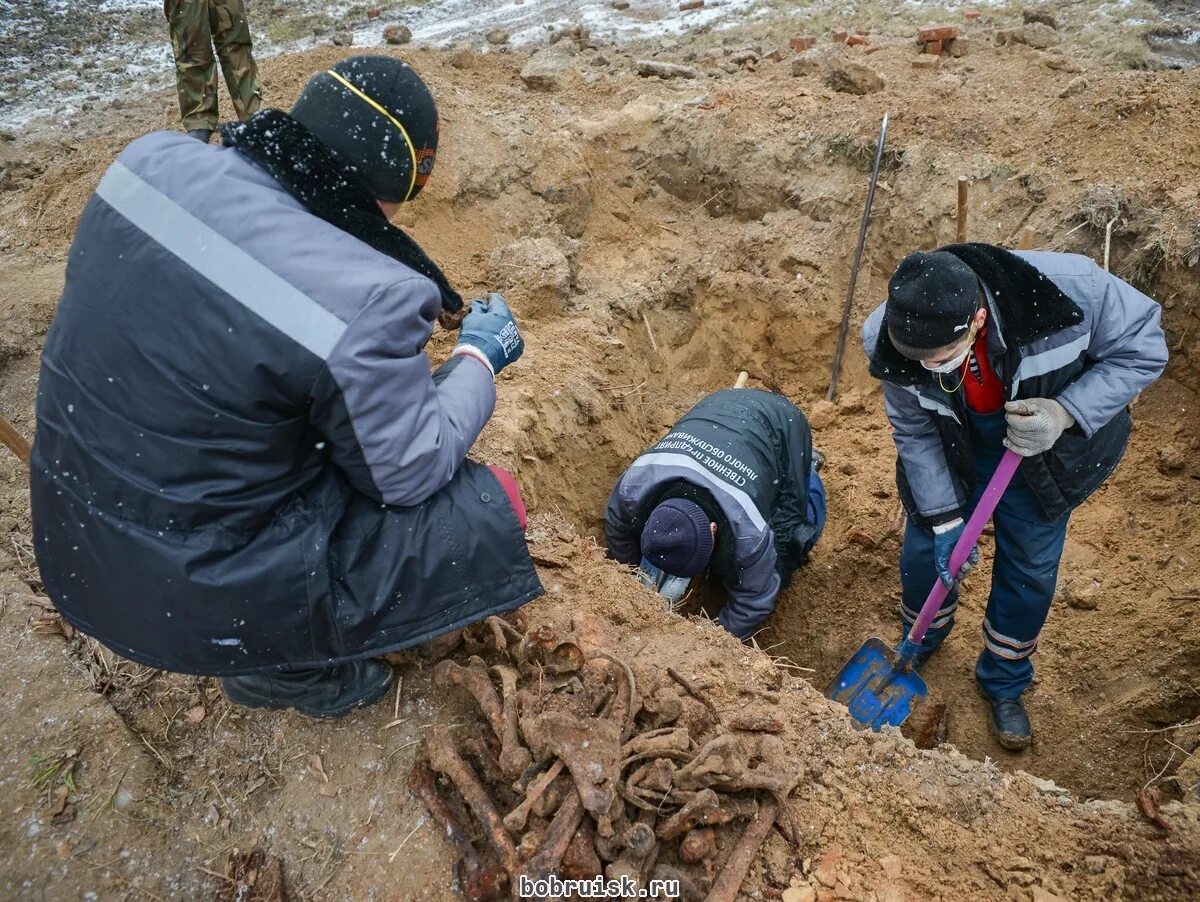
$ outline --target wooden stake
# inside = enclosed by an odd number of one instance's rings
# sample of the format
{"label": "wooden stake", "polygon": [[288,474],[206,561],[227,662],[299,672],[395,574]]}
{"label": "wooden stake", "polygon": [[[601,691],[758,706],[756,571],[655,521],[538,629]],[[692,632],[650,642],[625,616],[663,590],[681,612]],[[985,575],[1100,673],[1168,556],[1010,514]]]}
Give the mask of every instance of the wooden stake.
{"label": "wooden stake", "polygon": [[0,441],[6,446],[28,467],[30,458],[30,444],[12,425],[6,418],[0,415]]}
{"label": "wooden stake", "polygon": [[658,352],[658,346],[646,313],[643,311],[641,315],[643,320],[648,337],[653,351]]}
{"label": "wooden stake", "polygon": [[1115,217],[1106,224],[1104,255],[1103,267],[1106,272],[1110,269],[1110,260],[1111,240],[1113,227],[1118,218]]}
{"label": "wooden stake", "polygon": [[969,180],[967,176],[958,177],[956,243],[964,243],[967,239],[968,199],[968,192]]}
{"label": "wooden stake", "polygon": [[748,382],[749,374],[747,371],[741,371],[738,376],[733,387],[735,388],[744,388]]}
{"label": "wooden stake", "polygon": [[1034,230],[1031,226],[1027,226],[1021,232],[1018,243],[1018,249],[1023,250],[1031,250],[1034,246],[1035,234]]}

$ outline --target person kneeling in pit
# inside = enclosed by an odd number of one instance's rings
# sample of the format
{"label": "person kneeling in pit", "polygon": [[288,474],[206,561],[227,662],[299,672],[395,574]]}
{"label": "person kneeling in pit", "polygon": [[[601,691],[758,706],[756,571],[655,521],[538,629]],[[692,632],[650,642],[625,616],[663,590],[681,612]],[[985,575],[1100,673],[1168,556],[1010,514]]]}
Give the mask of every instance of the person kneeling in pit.
{"label": "person kneeling in pit", "polygon": [[500,295],[471,303],[452,356],[433,373],[425,349],[439,315],[464,305],[439,269],[389,218],[428,181],[437,145],[437,115],[432,95],[412,68],[391,56],[347,58],[311,79],[290,113],[269,109],[222,131],[224,147],[206,146],[180,134],[154,132],[130,143],[105,175],[82,215],[69,258],[65,287],[43,354],[31,472],[31,500],[36,556],[48,595],[68,622],[127,658],[159,669],[218,677],[229,700],[248,707],[295,708],[311,716],[337,716],[384,696],[395,677],[380,657],[520,606],[543,592],[524,540],[523,506],[511,475],[465,459],[496,405],[495,374],[520,356],[523,344],[515,319]]}
{"label": "person kneeling in pit", "polygon": [[663,439],[639,456],[617,481],[607,504],[604,526],[610,555],[621,563],[640,565],[643,581],[659,590],[671,605],[681,599],[691,579],[708,573],[720,580],[729,595],[719,614],[720,625],[742,640],[755,633],[774,609],[778,594],[807,559],[823,528],[826,515],[825,491],[819,475],[820,455],[813,450],[811,433],[805,415],[783,396],[758,389],[734,388],[708,395],[681,418]]}

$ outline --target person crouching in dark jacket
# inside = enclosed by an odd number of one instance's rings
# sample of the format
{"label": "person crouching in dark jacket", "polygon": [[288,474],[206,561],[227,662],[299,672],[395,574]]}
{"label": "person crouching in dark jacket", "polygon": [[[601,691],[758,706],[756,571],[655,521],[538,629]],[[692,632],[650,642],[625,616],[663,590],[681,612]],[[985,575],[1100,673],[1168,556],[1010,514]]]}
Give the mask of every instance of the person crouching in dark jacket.
{"label": "person crouching in dark jacket", "polygon": [[755,633],[774,609],[777,595],[807,558],[824,526],[826,512],[825,491],[814,462],[811,433],[805,415],[787,399],[770,392],[744,388],[719,391],[703,399],[682,417],[664,438],[639,456],[619,479],[611,493],[604,518],[609,554],[621,563],[636,564],[660,587],[708,573],[720,580],[729,595],[718,620],[730,632],[743,640]]}
{"label": "person crouching in dark jacket", "polygon": [[515,319],[499,294],[470,304],[452,357],[433,374],[424,349],[439,315],[464,305],[437,266],[389,219],[428,182],[437,148],[437,113],[430,91],[411,67],[392,57],[348,57],[311,79],[290,113],[270,109],[224,129],[220,148],[162,131],[134,140],[108,170],[83,213],[69,257],[64,291],[44,350],[37,405],[37,436],[31,461],[31,498],[36,555],[48,593],[66,620],[123,656],[160,669],[220,677],[225,694],[236,703],[333,717],[383,696],[393,679],[391,668],[377,658],[526,603],[542,591],[526,546],[519,493],[511,476],[465,459],[495,405],[494,376],[521,355],[523,344]]}
{"label": "person crouching in dark jacket", "polygon": [[949,556],[1007,447],[1024,458],[994,512],[995,555],[976,678],[991,707],[990,726],[1001,745],[1015,751],[1029,746],[1033,731],[1021,697],[1035,674],[1031,660],[1051,605],[1071,511],[1102,484],[1120,462],[1133,425],[1127,405],[1164,371],[1168,354],[1157,303],[1082,255],[1047,252],[1014,252],[974,242],[906,256],[890,281],[887,301],[868,317],[862,332],[872,374],[882,381],[884,405],[898,453],[896,483],[909,516],[900,558],[902,628],[906,637],[936,578],[951,590],[917,653],[914,665],[924,665],[953,627],[958,598],[957,582],[979,557],[976,549],[960,573],[949,573]]}

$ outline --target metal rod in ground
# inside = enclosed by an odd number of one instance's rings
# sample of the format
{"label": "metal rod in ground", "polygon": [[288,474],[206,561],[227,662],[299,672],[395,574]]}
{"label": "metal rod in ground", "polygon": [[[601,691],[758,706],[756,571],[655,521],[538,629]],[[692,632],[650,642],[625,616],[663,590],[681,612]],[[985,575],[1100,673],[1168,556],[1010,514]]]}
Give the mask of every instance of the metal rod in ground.
{"label": "metal rod in ground", "polygon": [[968,200],[969,180],[967,176],[959,176],[957,186],[957,209],[956,242],[961,244],[967,240],[967,230],[969,201]]}
{"label": "metal rod in ground", "polygon": [[852,267],[847,295],[843,310],[832,368],[831,382],[827,394],[827,399],[831,401],[835,399],[847,334],[857,278],[868,228],[870,215],[879,174],[885,143],[888,124],[888,116],[885,112],[882,122],[880,134],[877,146],[857,244]]}
{"label": "metal rod in ground", "polygon": [[1106,272],[1110,270],[1110,262],[1111,240],[1113,227],[1118,218],[1115,217],[1106,224],[1104,255],[1103,267]]}

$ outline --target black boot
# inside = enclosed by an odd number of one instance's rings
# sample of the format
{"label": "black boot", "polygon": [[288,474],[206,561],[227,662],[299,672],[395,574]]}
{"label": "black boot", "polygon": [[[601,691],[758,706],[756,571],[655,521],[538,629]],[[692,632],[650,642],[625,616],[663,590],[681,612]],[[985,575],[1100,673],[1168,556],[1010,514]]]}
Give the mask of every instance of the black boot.
{"label": "black boot", "polygon": [[991,730],[1001,745],[1007,749],[1017,751],[1027,748],[1031,744],[1032,730],[1030,720],[1021,699],[992,699],[988,699],[991,708],[990,723]]}
{"label": "black boot", "polygon": [[394,681],[394,673],[390,665],[374,660],[358,660],[332,667],[281,672],[268,672],[223,678],[220,684],[227,698],[233,703],[252,708],[286,709],[293,708],[311,717],[324,718],[341,716],[357,708],[373,703],[385,695]]}
{"label": "black boot", "polygon": [[212,133],[211,129],[200,128],[187,131],[188,136],[198,140],[205,144],[210,143]]}

